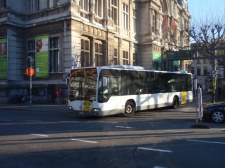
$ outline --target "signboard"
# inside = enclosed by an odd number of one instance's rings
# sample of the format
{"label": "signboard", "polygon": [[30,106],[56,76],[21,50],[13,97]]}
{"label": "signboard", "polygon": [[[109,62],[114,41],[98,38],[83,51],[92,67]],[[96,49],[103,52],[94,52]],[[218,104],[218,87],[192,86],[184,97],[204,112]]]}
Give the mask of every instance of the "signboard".
{"label": "signboard", "polygon": [[179,61],[173,61],[173,66],[174,66],[178,67],[179,65]]}
{"label": "signboard", "polygon": [[212,74],[216,74],[216,70],[212,70],[211,72]]}
{"label": "signboard", "polygon": [[167,51],[167,60],[186,60],[191,59],[193,58],[192,53],[192,51],[190,50],[180,50],[178,51]]}
{"label": "signboard", "polygon": [[153,52],[153,61],[156,62],[161,62],[161,53]]}
{"label": "signboard", "polygon": [[36,36],[36,56],[35,63],[36,73],[36,77],[43,78],[45,78],[49,76],[49,60],[48,43],[48,35],[43,35],[39,36]]}
{"label": "signboard", "polygon": [[224,55],[225,54],[224,50],[218,50],[217,56],[218,55]]}
{"label": "signboard", "polygon": [[216,74],[211,74],[212,79],[213,78],[216,78]]}
{"label": "signboard", "polygon": [[5,38],[0,38],[0,79],[6,79],[7,77],[7,39]]}

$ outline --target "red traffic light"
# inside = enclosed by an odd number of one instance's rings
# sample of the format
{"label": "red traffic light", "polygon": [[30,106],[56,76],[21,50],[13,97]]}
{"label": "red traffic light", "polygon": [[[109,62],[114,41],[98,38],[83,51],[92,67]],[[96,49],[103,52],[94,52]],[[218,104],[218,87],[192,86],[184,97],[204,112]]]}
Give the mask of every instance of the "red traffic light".
{"label": "red traffic light", "polygon": [[26,68],[26,75],[31,76],[32,76],[36,73],[35,72],[34,68]]}

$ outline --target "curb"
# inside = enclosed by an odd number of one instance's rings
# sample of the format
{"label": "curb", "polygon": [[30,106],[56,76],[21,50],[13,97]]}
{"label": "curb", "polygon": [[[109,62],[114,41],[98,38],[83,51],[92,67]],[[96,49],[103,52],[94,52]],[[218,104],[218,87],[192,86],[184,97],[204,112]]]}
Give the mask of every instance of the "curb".
{"label": "curb", "polygon": [[210,129],[211,127],[207,125],[201,124],[195,124],[190,127],[192,128],[197,128],[206,129]]}

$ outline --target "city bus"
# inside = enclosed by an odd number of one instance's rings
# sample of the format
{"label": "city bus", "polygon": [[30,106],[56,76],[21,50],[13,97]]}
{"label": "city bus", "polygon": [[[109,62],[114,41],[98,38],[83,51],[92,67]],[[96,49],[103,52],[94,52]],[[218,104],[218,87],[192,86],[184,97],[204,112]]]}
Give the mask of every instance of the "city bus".
{"label": "city bus", "polygon": [[172,72],[166,71],[148,70],[142,67],[136,66],[114,65],[116,66],[86,67],[72,67],[71,69],[68,92],[68,106],[70,112],[78,115],[89,116],[104,116],[120,114],[124,116],[130,116],[139,111],[164,107],[168,107],[177,108],[179,105],[188,103],[193,101],[192,82],[192,74],[185,71],[180,71]]}

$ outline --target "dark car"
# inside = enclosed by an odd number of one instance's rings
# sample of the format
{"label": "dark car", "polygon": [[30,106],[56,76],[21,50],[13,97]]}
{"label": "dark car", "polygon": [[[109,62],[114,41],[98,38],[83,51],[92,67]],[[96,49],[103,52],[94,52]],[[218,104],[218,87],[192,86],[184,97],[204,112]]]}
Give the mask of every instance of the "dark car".
{"label": "dark car", "polygon": [[215,105],[210,105],[205,107],[203,111],[203,119],[210,119],[214,122],[219,123],[221,123],[225,121],[225,104],[213,104]]}

